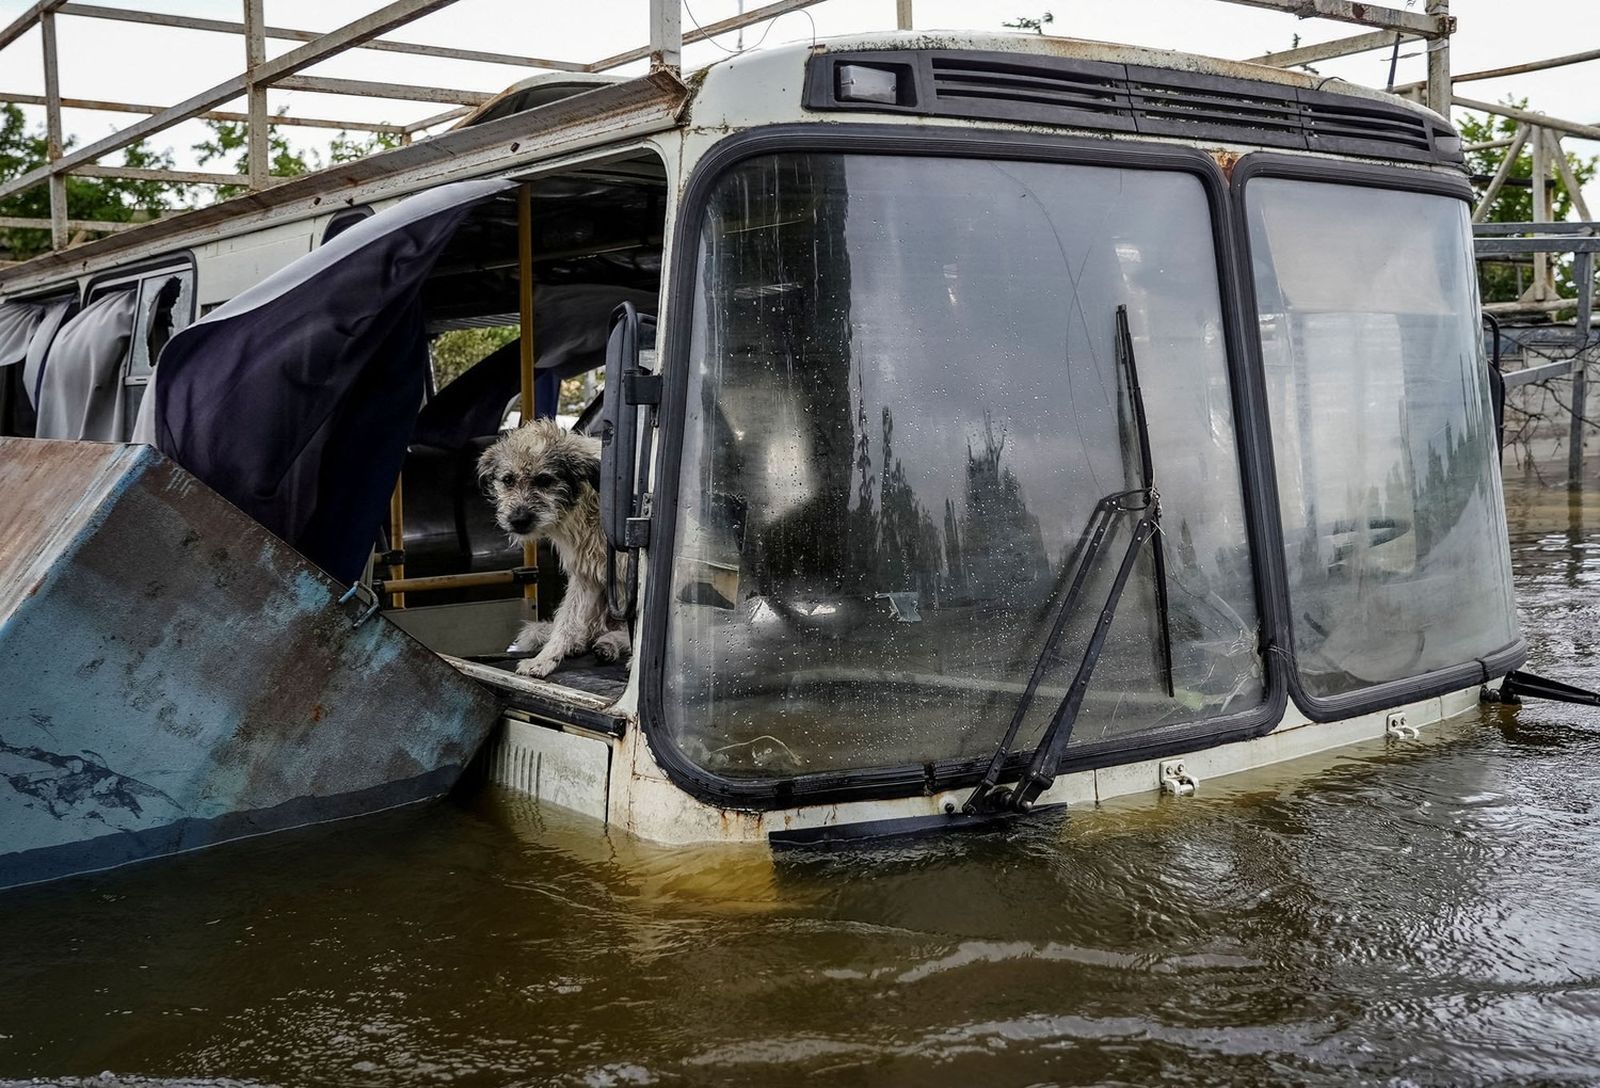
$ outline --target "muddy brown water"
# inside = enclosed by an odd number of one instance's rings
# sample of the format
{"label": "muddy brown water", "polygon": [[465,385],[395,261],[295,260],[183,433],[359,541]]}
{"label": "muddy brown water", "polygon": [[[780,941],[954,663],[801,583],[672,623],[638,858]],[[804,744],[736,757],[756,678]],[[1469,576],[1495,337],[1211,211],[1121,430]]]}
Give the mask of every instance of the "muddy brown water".
{"label": "muddy brown water", "polygon": [[[761,850],[658,851],[498,794],[257,842],[0,897],[0,1078],[103,1083],[355,1085],[871,1084],[875,1085],[1600,1083],[1600,710],[1533,704],[1462,717],[1401,748],[1378,745],[1204,785],[1196,800],[1133,799],[1006,835],[955,838],[775,867]],[[1536,671],[1600,687],[1600,498],[1515,482],[1507,488],[1523,622]]]}

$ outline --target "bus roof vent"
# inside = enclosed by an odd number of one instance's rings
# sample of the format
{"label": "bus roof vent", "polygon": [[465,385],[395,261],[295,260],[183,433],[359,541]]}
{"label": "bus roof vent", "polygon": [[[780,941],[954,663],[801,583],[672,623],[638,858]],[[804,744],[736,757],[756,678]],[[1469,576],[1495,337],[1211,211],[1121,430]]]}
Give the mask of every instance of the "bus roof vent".
{"label": "bus roof vent", "polygon": [[1127,82],[1135,107],[1138,131],[1144,134],[1193,138],[1228,139],[1281,147],[1304,147],[1302,116],[1292,88],[1240,80],[1225,81],[1234,86],[1222,86],[1215,77],[1155,68],[1128,66]]}
{"label": "bus roof vent", "polygon": [[[939,50],[898,50],[817,55],[810,61],[804,103],[809,110],[867,110],[1058,125],[1072,128],[1199,140],[1212,140],[1399,160],[1462,164],[1455,133],[1420,112],[1376,100],[1261,81],[1128,64],[1007,53]],[[840,88],[839,68],[893,73],[898,90],[892,101],[867,101]]]}
{"label": "bus roof vent", "polygon": [[[1423,115],[1384,103],[1345,96],[1302,91],[1309,145],[1322,150],[1363,154],[1361,147],[1376,143],[1389,147],[1409,147],[1421,158],[1434,158],[1435,136],[1453,135],[1435,126]],[[1449,161],[1460,162],[1463,158],[1459,154]]]}
{"label": "bus roof vent", "polygon": [[1001,112],[1026,120],[1071,124],[1084,123],[1094,127],[1133,131],[1133,116],[1123,65],[1086,62],[1073,65],[1070,70],[1035,63],[1024,57],[1000,61],[981,54],[934,54],[930,56],[926,70],[930,72],[936,113],[988,118]]}

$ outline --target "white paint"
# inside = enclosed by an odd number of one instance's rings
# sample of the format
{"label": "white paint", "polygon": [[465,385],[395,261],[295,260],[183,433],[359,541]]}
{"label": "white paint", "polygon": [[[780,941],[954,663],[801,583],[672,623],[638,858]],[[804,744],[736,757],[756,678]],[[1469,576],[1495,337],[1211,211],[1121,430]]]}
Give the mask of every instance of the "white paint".
{"label": "white paint", "polygon": [[[960,808],[971,787],[925,796],[808,806],[760,813],[721,809],[699,802],[673,784],[655,760],[635,721],[625,737],[608,743],[520,721],[506,720],[506,739],[497,739],[490,779],[498,784],[589,815],[646,840],[669,845],[764,842],[769,832],[939,814]],[[1196,784],[1294,760],[1316,756],[1348,745],[1386,739],[1391,710],[1330,723],[1311,723],[1292,707],[1272,734],[1172,756],[1062,775],[1036,804],[1082,806],[1134,795],[1161,793],[1164,767],[1181,761],[1186,778]],[[1404,714],[1412,731],[1467,713],[1478,705],[1479,689],[1475,687],[1407,704],[1395,711]],[[541,781],[538,792],[528,786],[530,763],[504,760],[500,753],[510,750],[545,753],[544,776],[554,764],[562,768],[559,788]],[[610,776],[570,768],[590,765],[594,744],[610,748]],[[1196,790],[1191,803],[1204,803],[1204,794]]]}
{"label": "white paint", "polygon": [[488,753],[490,780],[538,800],[600,820],[606,819],[607,788],[612,751],[610,743],[513,718],[506,718]]}
{"label": "white paint", "polygon": [[217,305],[252,287],[298,258],[310,252],[314,245],[313,220],[275,225],[243,236],[222,239],[194,248],[198,277],[196,297],[201,308]]}

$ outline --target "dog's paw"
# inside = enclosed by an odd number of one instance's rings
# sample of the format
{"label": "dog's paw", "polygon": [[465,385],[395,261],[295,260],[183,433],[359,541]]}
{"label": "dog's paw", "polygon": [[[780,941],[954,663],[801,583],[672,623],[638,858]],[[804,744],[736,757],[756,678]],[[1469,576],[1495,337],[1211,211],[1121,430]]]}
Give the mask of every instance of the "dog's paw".
{"label": "dog's paw", "polygon": [[600,662],[608,663],[624,660],[628,657],[631,647],[631,643],[628,632],[618,630],[606,632],[596,639],[590,648]]}
{"label": "dog's paw", "polygon": [[525,623],[516,638],[508,648],[507,653],[531,653],[539,650],[548,643],[552,633],[553,623],[546,621]]}
{"label": "dog's paw", "polygon": [[547,677],[557,666],[561,660],[557,658],[547,658],[541,655],[537,657],[519,662],[516,668],[517,674],[528,677],[539,678]]}

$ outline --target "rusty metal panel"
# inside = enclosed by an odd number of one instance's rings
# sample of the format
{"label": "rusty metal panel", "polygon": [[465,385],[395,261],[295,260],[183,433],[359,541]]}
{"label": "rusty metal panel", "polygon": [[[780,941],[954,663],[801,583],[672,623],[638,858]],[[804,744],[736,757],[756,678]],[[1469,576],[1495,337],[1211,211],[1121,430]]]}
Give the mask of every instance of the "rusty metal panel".
{"label": "rusty metal panel", "polygon": [[8,616],[24,598],[35,592],[55,557],[89,524],[95,513],[138,462],[145,447],[103,445],[95,443],[55,443],[0,439],[0,617]]}
{"label": "rusty metal panel", "polygon": [[338,604],[342,587],[151,447],[0,439],[0,887],[82,872],[249,835],[382,809],[440,794],[453,784],[495,723],[495,699],[379,615],[354,626],[357,608]]}

